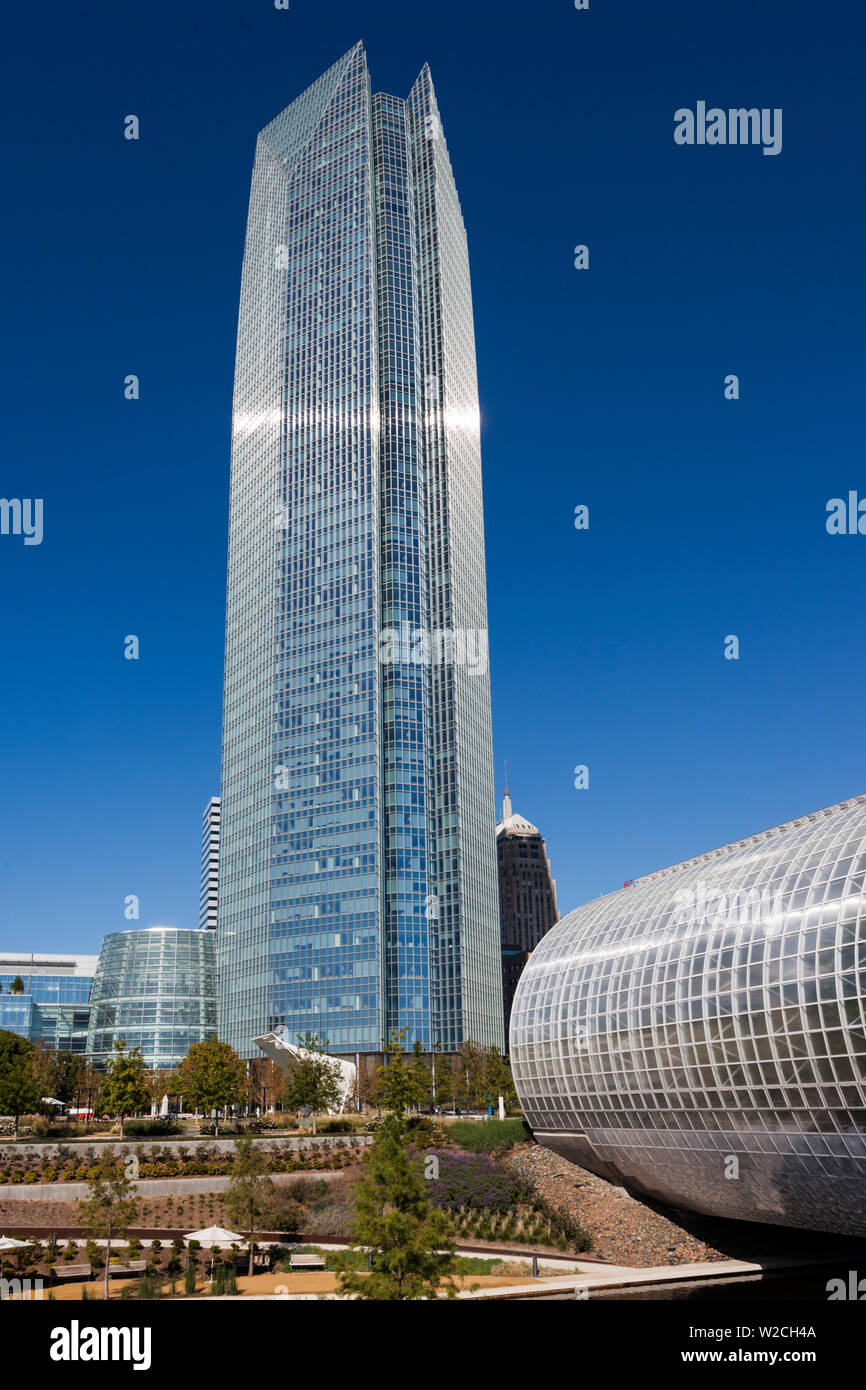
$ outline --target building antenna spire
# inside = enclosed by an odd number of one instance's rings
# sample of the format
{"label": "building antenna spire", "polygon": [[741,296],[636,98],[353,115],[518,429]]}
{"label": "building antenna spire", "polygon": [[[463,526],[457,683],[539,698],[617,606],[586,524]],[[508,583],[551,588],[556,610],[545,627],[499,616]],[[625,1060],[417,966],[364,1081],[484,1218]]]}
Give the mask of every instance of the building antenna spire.
{"label": "building antenna spire", "polygon": [[507,759],[505,762],[505,787],[503,805],[503,821],[508,820],[512,814],[512,806],[510,796],[508,781],[507,764]]}

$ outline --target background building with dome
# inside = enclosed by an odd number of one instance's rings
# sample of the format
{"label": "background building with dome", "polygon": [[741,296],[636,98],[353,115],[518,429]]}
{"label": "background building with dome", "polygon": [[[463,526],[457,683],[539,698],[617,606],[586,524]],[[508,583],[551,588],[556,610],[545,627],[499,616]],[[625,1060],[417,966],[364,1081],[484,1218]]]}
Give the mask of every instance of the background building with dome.
{"label": "background building with dome", "polygon": [[544,839],[537,827],[513,811],[509,792],[506,785],[502,819],[496,828],[497,857],[500,907],[500,929],[506,1050],[512,1003],[519,978],[535,946],[559,919],[555,883],[552,877]]}

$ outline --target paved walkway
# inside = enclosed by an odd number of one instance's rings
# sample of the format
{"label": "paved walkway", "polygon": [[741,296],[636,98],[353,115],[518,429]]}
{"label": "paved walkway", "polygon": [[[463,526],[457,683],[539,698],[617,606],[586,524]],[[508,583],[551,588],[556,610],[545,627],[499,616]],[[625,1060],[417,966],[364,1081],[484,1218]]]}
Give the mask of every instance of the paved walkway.
{"label": "paved walkway", "polygon": [[[608,1266],[586,1269],[579,1274],[536,1280],[493,1293],[482,1290],[458,1294],[459,1299],[474,1299],[495,1296],[501,1298],[532,1298],[557,1293],[589,1297],[593,1290],[646,1286],[711,1279],[732,1278],[778,1271],[822,1267],[828,1260],[820,1258],[769,1257],[758,1262],[750,1262],[731,1260],[641,1268]],[[839,1257],[837,1252],[827,1258],[838,1264]]]}

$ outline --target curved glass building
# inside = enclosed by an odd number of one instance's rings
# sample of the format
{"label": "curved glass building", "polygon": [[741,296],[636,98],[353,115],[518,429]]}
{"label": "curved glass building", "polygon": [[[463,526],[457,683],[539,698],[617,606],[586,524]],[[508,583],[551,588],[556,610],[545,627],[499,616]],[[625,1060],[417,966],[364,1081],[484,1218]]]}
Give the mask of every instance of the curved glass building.
{"label": "curved glass building", "polygon": [[520,981],[513,1006],[510,1041],[514,1076],[523,1109],[540,1142],[586,1168],[667,1202],[715,1215],[866,1236],[866,894],[866,796],[860,796],[650,875],[570,913],[537,945]]}
{"label": "curved glass building", "polygon": [[125,1040],[128,1048],[140,1047],[149,1066],[168,1069],[180,1063],[192,1045],[217,1035],[217,984],[215,932],[157,926],[112,933],[103,940],[93,986],[87,1052],[90,1062],[100,1067],[112,1056],[115,1042]]}

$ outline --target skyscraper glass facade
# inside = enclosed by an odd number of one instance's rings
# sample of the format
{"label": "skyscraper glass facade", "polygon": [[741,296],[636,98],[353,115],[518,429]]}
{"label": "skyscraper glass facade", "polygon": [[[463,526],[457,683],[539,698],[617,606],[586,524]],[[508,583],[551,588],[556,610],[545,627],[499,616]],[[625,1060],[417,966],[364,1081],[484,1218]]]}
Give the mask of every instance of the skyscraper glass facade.
{"label": "skyscraper glass facade", "polygon": [[[61,1050],[81,1053],[85,1051],[89,1021],[91,989],[98,957],[90,955],[68,956],[20,952],[0,954],[0,1027]],[[24,992],[11,994],[12,985],[19,979]]]}
{"label": "skyscraper glass facade", "polygon": [[372,92],[360,43],[262,131],[256,149],[242,281],[234,403],[224,711],[219,917],[221,1033],[245,1056],[254,1056],[253,1038],[284,1024],[291,1036],[314,1031],[337,1051],[376,1051],[393,1031],[406,1030],[406,1043],[455,1048],[466,1037],[502,1045],[502,1030],[478,408],[466,237],[429,72],[424,69],[407,100]]}
{"label": "skyscraper glass facade", "polygon": [[555,883],[552,877],[544,839],[538,829],[524,817],[514,814],[510,797],[506,788],[501,822],[496,826],[505,1032],[507,1041],[514,994],[522,971],[536,945],[558,919]]}
{"label": "skyscraper glass facade", "polygon": [[115,1043],[124,1040],[128,1049],[139,1047],[150,1067],[167,1068],[179,1065],[192,1045],[217,1035],[217,992],[215,935],[212,931],[153,927],[116,932],[104,938],[94,979],[87,1053],[92,1064],[102,1066],[112,1057]]}
{"label": "skyscraper glass facade", "polygon": [[521,1105],[539,1141],[585,1167],[680,1206],[724,1216],[866,1236],[863,1199],[866,1153],[866,797],[860,796],[647,876],[566,916],[536,947],[517,987],[511,1022],[511,1061]]}
{"label": "skyscraper glass facade", "polygon": [[200,916],[199,925],[201,929],[215,930],[217,923],[219,845],[220,833],[220,799],[212,796],[205,809],[202,820],[201,881],[200,890]]}

